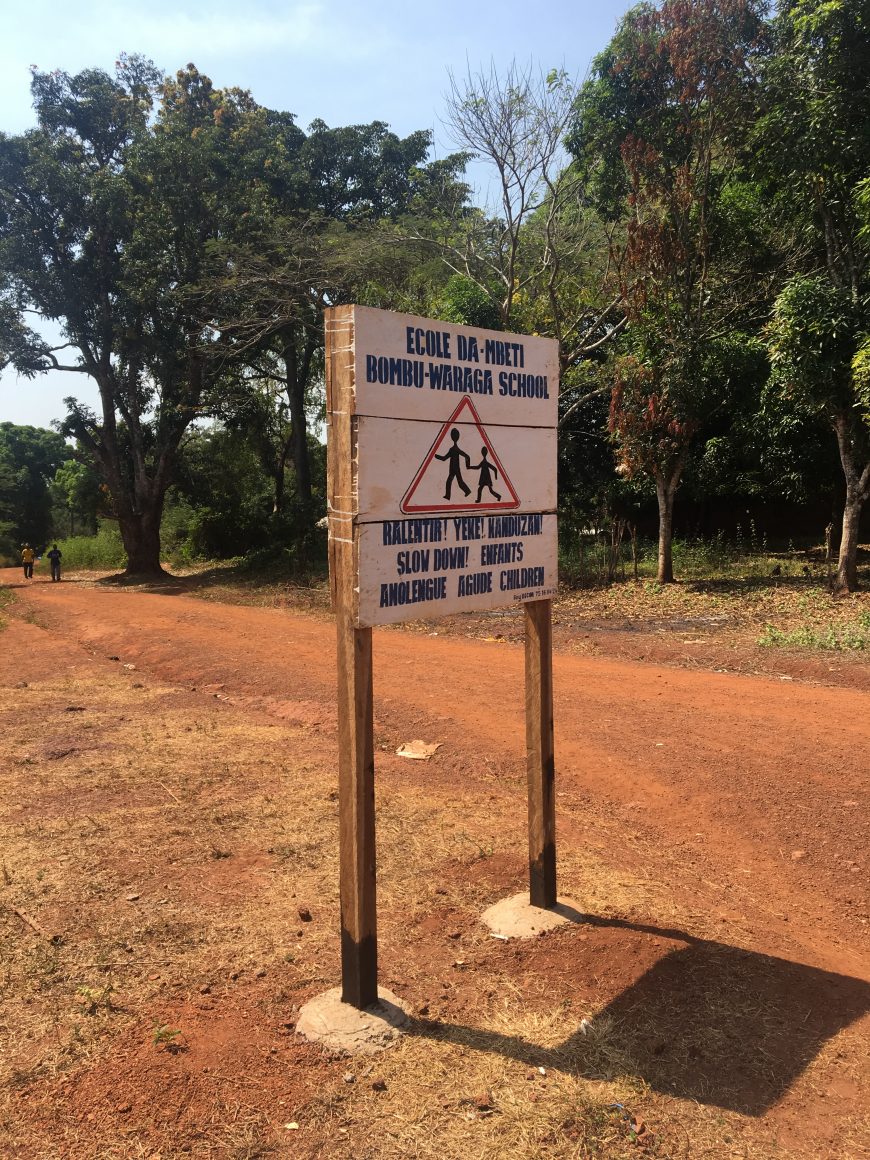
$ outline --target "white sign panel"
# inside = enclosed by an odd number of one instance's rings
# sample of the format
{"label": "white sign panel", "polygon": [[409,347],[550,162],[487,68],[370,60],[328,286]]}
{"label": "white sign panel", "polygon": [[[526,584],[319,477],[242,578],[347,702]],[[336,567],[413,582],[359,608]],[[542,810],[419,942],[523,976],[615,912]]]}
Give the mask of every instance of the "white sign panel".
{"label": "white sign panel", "polygon": [[558,345],[554,340],[482,330],[356,306],[346,345],[336,349],[354,368],[351,398],[355,450],[349,511],[344,501],[331,514],[331,535],[346,535],[350,519],[356,560],[356,623],[364,626],[499,607],[554,596],[557,588],[556,468],[557,454]]}
{"label": "white sign panel", "polygon": [[554,511],[557,499],[555,472],[548,471],[545,465],[556,457],[556,431],[548,428],[484,427],[453,422],[442,424],[361,417],[358,424],[358,518],[362,522],[415,515],[486,511]]}
{"label": "white sign panel", "polygon": [[354,307],[356,413],[360,415],[444,422],[463,398],[471,399],[483,424],[557,427],[558,386],[558,345],[555,340],[476,329],[359,306]]}
{"label": "white sign panel", "polygon": [[513,605],[526,600],[549,598],[556,595],[555,563],[557,550],[556,515],[547,513],[496,513],[408,519],[365,524],[360,528],[359,621],[364,626]]}

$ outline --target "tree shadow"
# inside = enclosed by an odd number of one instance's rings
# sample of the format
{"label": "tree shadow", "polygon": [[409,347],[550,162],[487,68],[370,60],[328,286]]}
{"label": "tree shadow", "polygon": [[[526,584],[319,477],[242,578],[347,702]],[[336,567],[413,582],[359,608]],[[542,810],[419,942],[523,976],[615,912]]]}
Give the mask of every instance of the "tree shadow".
{"label": "tree shadow", "polygon": [[258,567],[243,559],[237,563],[206,568],[199,571],[176,575],[167,572],[163,576],[130,575],[119,573],[89,581],[94,587],[117,588],[132,588],[151,594],[173,596],[206,592],[212,589],[224,591],[230,586],[239,590],[255,593],[265,586],[276,585],[290,591],[311,594],[325,604],[324,594],[328,592],[325,570],[291,570],[274,561]]}
{"label": "tree shadow", "polygon": [[[620,921],[585,917],[585,925],[615,927],[682,941],[589,1020],[577,1025],[559,1046],[548,1049],[523,1038],[446,1022],[417,1020],[410,1033],[507,1056],[532,1066],[543,1066],[597,1079],[633,1074],[657,1092],[758,1117],[776,1103],[835,1035],[870,1011],[870,985],[865,981],[713,941],[697,939],[683,932]],[[571,999],[553,978],[553,999]]]}

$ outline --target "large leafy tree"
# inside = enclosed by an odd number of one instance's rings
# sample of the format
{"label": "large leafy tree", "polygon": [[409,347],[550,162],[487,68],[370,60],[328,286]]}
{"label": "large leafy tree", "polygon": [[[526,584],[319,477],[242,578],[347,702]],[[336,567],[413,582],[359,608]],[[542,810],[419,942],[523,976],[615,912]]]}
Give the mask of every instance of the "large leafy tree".
{"label": "large leafy tree", "polygon": [[[430,200],[455,165],[424,166],[430,138],[422,132],[400,140],[381,123],[333,130],[318,121],[306,137],[287,114],[263,109],[243,90],[218,90],[191,65],[167,80],[139,58],[122,58],[115,78],[100,72],[33,74],[38,129],[0,144],[0,357],[28,376],[53,368],[93,377],[101,400],[96,414],[71,398],[64,428],[100,466],[117,514],[131,573],[160,571],[160,519],[182,440],[195,417],[214,411],[231,384],[264,379],[282,384],[287,423],[277,458],[282,481],[284,460],[295,463],[297,497],[311,509],[306,397],[318,367],[322,305],[349,295],[372,224]],[[33,316],[60,323],[64,341],[52,349],[27,322]]]}
{"label": "large leafy tree", "polygon": [[845,483],[845,499],[837,579],[840,590],[853,590],[857,584],[857,552],[861,512],[870,495],[870,422],[866,397],[867,309],[870,302],[870,247],[867,236],[866,180],[870,174],[870,5],[864,0],[785,0],[774,23],[774,50],[765,71],[764,106],[756,131],[756,165],[784,222],[791,276],[777,299],[769,332],[775,378],[794,404],[825,418],[835,434]]}
{"label": "large leafy tree", "polygon": [[[123,58],[114,79],[96,69],[76,75],[34,73],[32,89],[39,127],[19,137],[0,139],[0,293],[5,306],[0,352],[29,376],[53,368],[90,376],[97,384],[101,403],[97,414],[70,398],[64,432],[75,436],[100,467],[110,491],[132,573],[160,572],[159,531],[163,503],[180,441],[214,384],[220,335],[205,333],[186,303],[186,289],[203,275],[209,242],[224,224],[221,208],[226,187],[249,176],[237,163],[245,154],[243,125],[257,114],[246,94],[216,91],[191,65],[172,80],[162,81],[152,66],[136,58]],[[54,349],[24,321],[30,316],[59,322],[65,341]]]}
{"label": "large leafy tree", "polygon": [[610,255],[629,325],[621,356],[613,363],[610,427],[622,473],[642,472],[654,479],[659,509],[659,581],[673,580],[672,541],[674,499],[695,441],[711,416],[726,405],[736,368],[755,357],[747,331],[753,325],[753,302],[758,310],[759,273],[739,260],[752,241],[751,215],[745,212],[754,195],[737,177],[738,148],[751,111],[763,30],[761,7],[752,0],[666,0],[659,6],[642,3],[628,13],[608,49],[597,58],[579,98],[568,143],[601,211],[612,223]]}

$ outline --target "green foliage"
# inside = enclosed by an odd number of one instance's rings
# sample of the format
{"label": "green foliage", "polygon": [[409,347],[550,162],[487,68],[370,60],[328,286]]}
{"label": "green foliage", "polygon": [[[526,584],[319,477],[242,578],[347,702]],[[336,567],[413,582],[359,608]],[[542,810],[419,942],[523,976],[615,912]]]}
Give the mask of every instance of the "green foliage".
{"label": "green foliage", "polygon": [[822,629],[812,625],[805,625],[796,629],[782,630],[770,624],[766,625],[758,643],[764,647],[799,648],[806,648],[830,651],[862,651],[870,649],[870,613],[864,612],[854,622],[842,623]]}
{"label": "green foliage", "polygon": [[754,133],[754,165],[780,215],[786,240],[783,246],[796,272],[779,294],[769,332],[775,379],[798,405],[826,416],[835,433],[847,492],[836,587],[847,590],[857,586],[857,538],[861,509],[870,494],[870,421],[867,416],[863,349],[867,332],[866,313],[870,295],[866,186],[870,165],[870,12],[866,0],[794,0],[782,6],[774,22],[773,51],[762,73],[764,102]]}
{"label": "green foliage", "polygon": [[52,497],[50,485],[55,473],[71,457],[71,451],[61,436],[55,432],[29,426],[18,426],[8,423],[0,423],[0,552],[10,555],[25,541],[41,548],[52,532]]}
{"label": "green foliage", "polygon": [[456,274],[451,277],[443,288],[435,306],[436,316],[445,321],[466,326],[497,330],[503,329],[501,313],[493,295],[488,293],[479,285],[464,275]]}
{"label": "green foliage", "polygon": [[[650,193],[665,173],[667,182],[700,176],[697,153],[699,141],[721,139],[728,120],[729,145],[747,116],[753,85],[754,63],[763,45],[763,5],[752,0],[696,1],[664,0],[659,4],[641,2],[627,12],[607,48],[593,60],[589,77],[576,101],[574,121],[567,139],[568,148],[589,176],[589,190],[606,219],[621,218],[626,200],[647,185]],[[684,193],[691,194],[691,185],[683,184]]]}
{"label": "green foliage", "polygon": [[170,1049],[177,1048],[176,1039],[183,1034],[181,1029],[172,1028],[167,1024],[162,1024],[156,1021],[153,1026],[152,1037],[152,1043],[156,1046],[165,1046]]}
{"label": "green foliage", "polygon": [[[828,230],[842,238],[855,236],[859,228],[854,197],[858,184],[867,178],[870,158],[870,12],[866,0],[791,0],[781,6],[773,25],[773,49],[763,69],[764,100],[752,140],[756,166],[769,182],[768,188],[784,210],[803,222],[812,214],[816,225],[827,223]],[[836,245],[826,256],[824,238],[816,236],[817,253],[822,261],[851,264],[853,257]]]}
{"label": "green foliage", "polygon": [[629,323],[621,352],[613,362],[609,430],[617,448],[618,470],[629,477],[640,472],[655,479],[660,513],[660,580],[671,580],[670,545],[673,498],[698,435],[727,406],[736,384],[762,356],[751,332],[760,308],[757,280],[742,261],[757,233],[758,193],[737,172],[739,141],[749,117],[757,57],[763,40],[760,6],[751,0],[664,1],[658,6],[642,3],[628,12],[606,52],[594,60],[592,74],[580,93],[568,142],[599,211],[611,221],[610,259],[619,271],[618,291]]}
{"label": "green foliage", "polygon": [[775,303],[768,333],[773,369],[777,380],[786,390],[799,395],[801,401],[813,410],[837,412],[850,404],[853,385],[852,365],[856,355],[856,333],[866,314],[848,290],[833,283],[824,275],[793,277],[782,289]]}
{"label": "green foliage", "polygon": [[66,571],[82,570],[101,571],[122,567],[126,564],[127,558],[122,540],[116,525],[110,522],[103,522],[96,535],[69,537],[58,541],[58,546],[62,553],[62,568]]}
{"label": "green foliage", "polygon": [[863,413],[865,421],[870,425],[870,336],[863,335],[851,362],[851,372],[857,401]]}
{"label": "green foliage", "polygon": [[178,484],[170,494],[163,531],[163,546],[169,558],[184,562],[206,558],[231,558],[266,547],[270,541],[273,495],[270,481],[263,471],[258,457],[244,433],[218,428],[197,432],[185,443],[178,471]]}
{"label": "green foliage", "polygon": [[77,523],[80,531],[96,529],[97,515],[101,499],[100,478],[91,465],[81,461],[69,459],[57,469],[50,488],[53,504],[53,535],[75,535]]}

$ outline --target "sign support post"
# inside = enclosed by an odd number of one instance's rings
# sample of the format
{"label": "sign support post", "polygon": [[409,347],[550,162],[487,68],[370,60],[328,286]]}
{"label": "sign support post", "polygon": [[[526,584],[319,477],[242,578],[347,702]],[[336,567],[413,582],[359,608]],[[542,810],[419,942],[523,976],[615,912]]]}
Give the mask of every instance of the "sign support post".
{"label": "sign support post", "polygon": [[356,628],[354,603],[358,547],[354,533],[356,434],[354,419],[353,311],[349,306],[327,311],[326,378],[330,447],[328,470],[330,574],[337,629],[340,878],[342,1001],[362,1010],[378,1002],[377,977],[376,879],[371,628]]}
{"label": "sign support post", "polygon": [[354,628],[345,610],[340,610],[338,617],[339,809],[342,1000],[362,1010],[377,1002],[377,950],[372,672],[372,630]]}
{"label": "sign support post", "polygon": [[525,623],[525,688],[528,797],[530,904],[548,910],[557,904],[555,822],[555,782],[552,665],[552,601],[548,599],[524,603]]}

